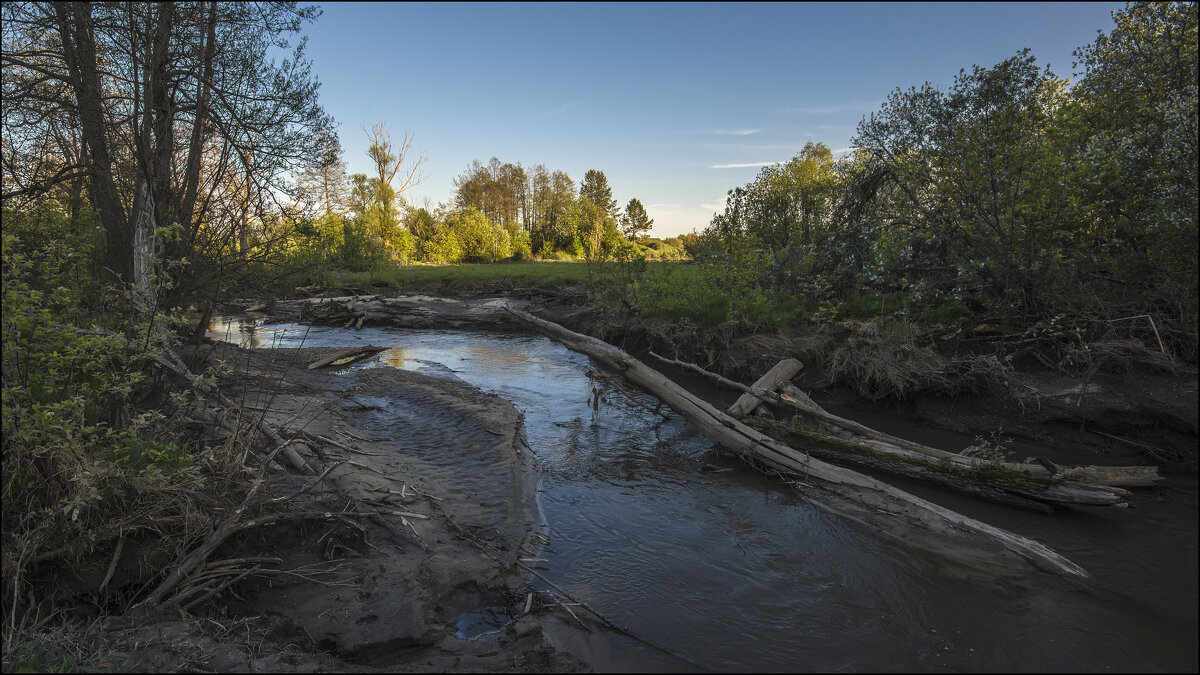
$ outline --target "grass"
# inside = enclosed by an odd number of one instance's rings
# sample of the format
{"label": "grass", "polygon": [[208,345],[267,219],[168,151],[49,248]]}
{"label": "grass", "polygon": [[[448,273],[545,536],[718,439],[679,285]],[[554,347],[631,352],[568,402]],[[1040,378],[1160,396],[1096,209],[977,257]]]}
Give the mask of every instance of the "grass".
{"label": "grass", "polygon": [[338,278],[344,285],[383,286],[404,290],[434,287],[461,287],[530,286],[552,288],[586,283],[588,279],[587,264],[582,262],[522,261],[473,264],[441,265],[427,265],[419,264],[386,270],[343,274]]}
{"label": "grass", "polygon": [[[435,289],[460,291],[474,289],[490,291],[520,288],[535,288],[554,291],[571,286],[585,286],[590,282],[587,263],[580,261],[527,261],[447,265],[413,264],[405,267],[364,272],[346,272],[336,273],[338,283],[345,286],[358,287],[365,291],[372,287],[386,287],[405,291]],[[673,262],[648,261],[644,288],[671,288],[677,291],[695,287],[696,274],[694,266]],[[601,281],[606,275],[597,267],[593,267],[591,280]]]}
{"label": "grass", "polygon": [[3,660],[3,673],[124,672],[122,654],[113,651],[100,627],[99,619],[85,624],[77,621],[39,629],[28,628],[13,631],[5,636]]}

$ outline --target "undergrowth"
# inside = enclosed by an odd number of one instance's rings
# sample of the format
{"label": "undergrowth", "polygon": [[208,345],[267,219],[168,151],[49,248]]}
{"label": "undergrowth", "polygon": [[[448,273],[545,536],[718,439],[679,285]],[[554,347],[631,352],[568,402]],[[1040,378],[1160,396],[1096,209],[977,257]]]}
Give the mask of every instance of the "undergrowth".
{"label": "undergrowth", "polygon": [[2,594],[5,670],[27,667],[50,670],[95,666],[78,650],[63,652],[64,641],[50,638],[70,616],[92,616],[131,607],[166,568],[212,528],[215,515],[246,490],[248,479],[237,470],[241,450],[230,443],[210,448],[193,430],[197,398],[170,381],[159,364],[160,350],[151,322],[176,323],[168,316],[137,320],[111,315],[109,300],[76,263],[90,254],[85,243],[67,239],[38,247],[7,233],[3,234],[3,389]]}

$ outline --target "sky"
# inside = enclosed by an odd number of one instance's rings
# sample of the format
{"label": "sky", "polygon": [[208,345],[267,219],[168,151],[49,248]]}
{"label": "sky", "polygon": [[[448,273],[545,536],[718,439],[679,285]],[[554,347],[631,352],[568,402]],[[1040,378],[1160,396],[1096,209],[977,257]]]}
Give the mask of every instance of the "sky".
{"label": "sky", "polygon": [[730,189],[750,183],[764,164],[790,160],[808,141],[823,142],[836,153],[848,151],[859,120],[877,110],[890,92],[927,82],[946,90],[960,69],[993,65],[1027,48],[1059,77],[1074,77],[1072,52],[1113,27],[1111,12],[1124,3],[575,3],[335,3],[322,3],[323,15],[303,29],[325,109],[336,119],[349,171],[371,174],[364,128],[385,121],[397,142],[408,132],[413,136],[413,156],[424,153],[423,182],[403,195],[419,207],[453,200],[453,182],[475,159],[485,164],[491,159],[566,171],[578,184],[589,168],[603,171],[620,206],[637,197],[655,221],[651,236],[666,237],[705,229]]}

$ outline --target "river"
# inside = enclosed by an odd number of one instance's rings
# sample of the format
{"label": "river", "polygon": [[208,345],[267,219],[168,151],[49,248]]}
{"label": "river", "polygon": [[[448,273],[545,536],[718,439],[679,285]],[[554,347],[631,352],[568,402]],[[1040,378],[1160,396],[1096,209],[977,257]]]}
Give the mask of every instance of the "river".
{"label": "river", "polygon": [[[541,573],[660,650],[607,631],[584,633],[566,624],[547,632],[552,641],[602,671],[665,671],[701,668],[717,671],[1197,671],[1197,480],[1173,474],[1153,489],[1137,489],[1134,509],[1076,507],[1047,516],[978,501],[901,480],[886,479],[901,488],[978,519],[1041,541],[1088,570],[1095,578],[1083,585],[1041,573],[998,579],[966,574],[929,552],[899,544],[807,502],[801,492],[716,454],[711,443],[675,414],[663,421],[603,380],[588,377],[591,360],[539,335],[363,327],[357,331],[230,318],[213,321],[209,335],[254,348],[378,345],[390,348],[360,367],[397,367],[456,377],[512,401],[524,415],[526,436],[540,463],[539,505],[551,532]],[[974,440],[877,411],[831,406],[832,411],[907,438],[955,452]],[[737,394],[711,388],[706,382],[669,373],[688,388],[718,405],[731,403]],[[1088,461],[1053,449],[1017,444],[1013,451],[1066,463]],[[652,408],[658,400],[637,392],[635,398]],[[703,473],[704,463],[735,469]],[[1134,455],[1114,463],[1142,463]]]}

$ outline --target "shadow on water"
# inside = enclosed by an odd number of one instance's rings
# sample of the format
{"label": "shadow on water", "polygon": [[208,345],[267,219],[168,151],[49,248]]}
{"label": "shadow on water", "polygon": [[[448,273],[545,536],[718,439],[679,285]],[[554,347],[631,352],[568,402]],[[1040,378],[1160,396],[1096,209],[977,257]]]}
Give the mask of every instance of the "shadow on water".
{"label": "shadow on water", "polygon": [[[1137,509],[1073,509],[1047,517],[971,500],[904,481],[890,481],[922,497],[1046,543],[1092,572],[1096,584],[1084,589],[1047,575],[984,579],[948,565],[938,557],[875,535],[806,502],[804,495],[715,453],[712,444],[676,415],[665,421],[629,401],[614,385],[586,377],[591,361],[543,337],[517,334],[366,328],[356,332],[284,324],[214,323],[218,337],[254,347],[384,345],[391,347],[361,367],[398,367],[461,379],[512,401],[524,414],[528,441],[539,457],[543,478],[538,499],[553,539],[542,555],[547,577],[628,630],[690,661],[717,671],[1102,671],[1194,671],[1197,667],[1197,507],[1195,478],[1173,477],[1157,489],[1139,491]],[[582,633],[566,623],[547,632],[556,643],[604,671],[687,670],[687,665],[622,636],[604,632]],[[958,451],[974,440],[894,419],[868,421],[915,440]],[[492,629],[499,618],[464,617],[463,636]],[[690,380],[686,386],[701,395],[724,401],[731,395]],[[728,472],[700,472],[703,462],[736,469]],[[658,401],[638,391],[632,396],[652,408]]]}

